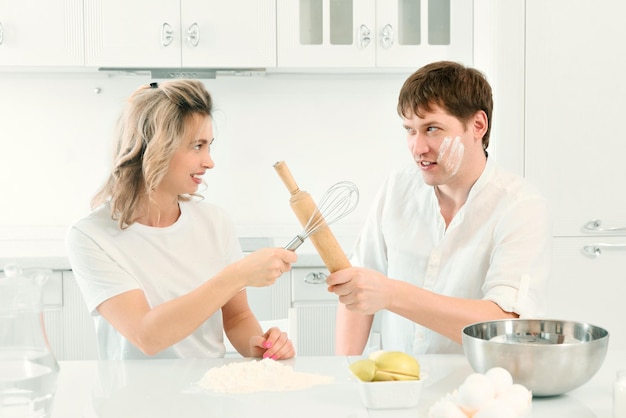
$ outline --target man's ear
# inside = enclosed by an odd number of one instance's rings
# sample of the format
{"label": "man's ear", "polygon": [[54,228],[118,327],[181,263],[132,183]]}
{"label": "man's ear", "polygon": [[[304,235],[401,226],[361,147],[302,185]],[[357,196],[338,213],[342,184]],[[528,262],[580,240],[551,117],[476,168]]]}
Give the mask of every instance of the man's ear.
{"label": "man's ear", "polygon": [[481,110],[476,112],[472,120],[472,126],[474,138],[481,141],[487,131],[489,126],[489,122],[486,113]]}

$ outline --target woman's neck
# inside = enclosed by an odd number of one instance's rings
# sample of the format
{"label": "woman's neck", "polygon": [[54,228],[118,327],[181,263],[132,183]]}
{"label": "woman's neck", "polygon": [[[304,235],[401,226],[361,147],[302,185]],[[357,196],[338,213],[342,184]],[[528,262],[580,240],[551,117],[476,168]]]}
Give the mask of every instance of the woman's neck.
{"label": "woman's neck", "polygon": [[178,203],[178,199],[160,199],[156,196],[151,196],[151,198],[146,198],[140,206],[136,222],[147,226],[156,227],[166,227],[172,225],[179,219],[181,211]]}

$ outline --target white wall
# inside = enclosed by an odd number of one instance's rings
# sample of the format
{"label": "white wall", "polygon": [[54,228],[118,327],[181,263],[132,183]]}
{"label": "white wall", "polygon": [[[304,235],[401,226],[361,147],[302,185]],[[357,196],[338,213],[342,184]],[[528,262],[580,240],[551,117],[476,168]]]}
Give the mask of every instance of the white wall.
{"label": "white wall", "polygon": [[[355,212],[334,226],[333,230],[344,247],[351,245],[375,193],[385,176],[393,167],[410,162],[405,145],[405,135],[396,112],[397,93],[409,72],[397,74],[289,75],[269,74],[265,77],[220,78],[204,81],[216,101],[216,168],[205,177],[208,185],[206,197],[226,208],[239,226],[241,236],[268,236],[283,239],[290,238],[301,229],[288,204],[288,193],[273,168],[275,161],[286,161],[299,185],[317,200],[330,185],[340,180],[351,180],[360,187],[361,201]],[[152,81],[146,76],[108,76],[104,74],[16,74],[0,72],[0,250],[0,257],[7,253],[27,256],[32,251],[31,242],[45,243],[62,256],[59,242],[67,226],[89,212],[89,200],[108,173],[113,125],[124,101],[140,84]],[[524,1],[475,0],[474,66],[485,72],[493,87],[495,104],[490,156],[512,171],[523,174],[524,134]]]}
{"label": "white wall", "polygon": [[[361,192],[361,201],[356,211],[333,228],[337,235],[352,240],[383,177],[395,165],[410,162],[405,146],[405,136],[396,112],[397,93],[408,73],[392,75],[268,75],[264,77],[230,77],[204,81],[215,100],[216,146],[214,154],[217,167],[205,177],[208,187],[204,193],[208,199],[228,209],[238,225],[242,236],[263,236],[286,237],[299,232],[300,227],[290,209],[288,192],[273,168],[275,162],[285,160],[302,190],[308,190],[317,201],[329,186],[338,181],[349,180],[357,183]],[[149,78],[141,76],[108,77],[102,74],[16,74],[0,73],[0,142],[1,146],[0,179],[1,191],[0,222],[0,240],[26,236],[57,239],[68,225],[89,212],[89,200],[108,173],[111,152],[113,126],[125,99],[140,84],[150,82]]]}

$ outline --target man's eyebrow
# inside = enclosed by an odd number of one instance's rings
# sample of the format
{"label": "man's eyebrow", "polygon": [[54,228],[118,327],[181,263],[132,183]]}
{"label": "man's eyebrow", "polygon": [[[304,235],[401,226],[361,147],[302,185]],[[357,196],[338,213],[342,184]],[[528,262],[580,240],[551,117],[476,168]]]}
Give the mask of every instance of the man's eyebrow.
{"label": "man's eyebrow", "polygon": [[401,125],[406,129],[417,129],[426,126],[436,125],[440,125],[441,124],[434,119],[429,119],[431,120],[425,120],[421,121],[416,124],[410,124],[412,125],[405,124]]}
{"label": "man's eyebrow", "polygon": [[420,125],[427,125],[440,124],[440,122],[435,118],[431,118],[429,119],[423,119],[421,123],[420,121]]}

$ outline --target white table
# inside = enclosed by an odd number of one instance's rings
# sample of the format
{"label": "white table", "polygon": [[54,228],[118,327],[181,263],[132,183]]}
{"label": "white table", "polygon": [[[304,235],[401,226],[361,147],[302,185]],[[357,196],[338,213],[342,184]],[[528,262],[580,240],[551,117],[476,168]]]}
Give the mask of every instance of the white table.
{"label": "white table", "polygon": [[[356,384],[352,379],[347,367],[347,357],[299,357],[285,361],[297,371],[334,376],[332,384],[292,392],[263,392],[248,394],[219,394],[198,390],[194,385],[208,369],[233,361],[248,361],[244,359],[103,361],[60,361],[59,385],[52,412],[52,418],[95,417],[101,418],[148,417],[152,418],[235,417],[304,417],[325,418],[338,417],[355,418],[378,417],[426,417],[429,407],[444,395],[458,387],[472,370],[463,355],[426,355],[418,358],[427,377],[419,406],[415,409],[374,411],[365,409],[361,404]],[[530,417],[612,418],[612,387],[617,369],[626,369],[626,351],[609,351],[601,370],[585,385],[564,395],[548,398],[534,398]]]}

